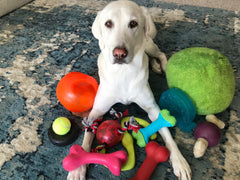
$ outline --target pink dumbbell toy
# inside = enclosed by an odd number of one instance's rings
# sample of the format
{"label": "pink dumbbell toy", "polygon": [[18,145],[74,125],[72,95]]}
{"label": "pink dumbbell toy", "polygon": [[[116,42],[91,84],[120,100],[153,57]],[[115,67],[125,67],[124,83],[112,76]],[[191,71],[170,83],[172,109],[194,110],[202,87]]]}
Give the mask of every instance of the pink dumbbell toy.
{"label": "pink dumbbell toy", "polygon": [[131,179],[128,180],[148,180],[158,163],[167,161],[169,157],[170,154],[167,148],[163,146],[160,146],[157,142],[151,141],[146,145],[145,149],[147,154],[147,156],[142,164],[139,169],[135,176]]}
{"label": "pink dumbbell toy", "polygon": [[70,148],[70,152],[68,156],[64,158],[63,163],[63,168],[67,171],[72,171],[85,164],[92,164],[90,163],[105,165],[114,175],[119,176],[121,171],[121,166],[125,164],[127,160],[127,154],[126,152],[122,150],[112,153],[107,154],[97,153],[91,153],[87,152],[79,145],[74,145]]}

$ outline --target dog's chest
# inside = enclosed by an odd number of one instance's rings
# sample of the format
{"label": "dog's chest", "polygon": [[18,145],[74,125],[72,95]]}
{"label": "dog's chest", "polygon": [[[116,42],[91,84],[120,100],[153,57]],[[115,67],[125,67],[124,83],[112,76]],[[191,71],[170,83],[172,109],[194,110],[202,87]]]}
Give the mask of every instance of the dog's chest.
{"label": "dog's chest", "polygon": [[109,96],[117,98],[121,102],[125,104],[132,99],[137,96],[142,89],[148,84],[148,60],[146,55],[144,54],[145,55],[140,54],[133,59],[131,63],[127,64],[112,64],[106,59],[104,59],[102,54],[100,54],[98,61],[99,75],[100,79],[100,83],[101,89],[105,91],[104,93],[108,94]]}
{"label": "dog's chest", "polygon": [[119,102],[121,102],[125,104],[127,104],[132,101],[130,100],[137,96],[138,92],[141,91],[142,88],[148,84],[148,73],[146,69],[139,69],[131,67],[127,65],[114,69],[108,69],[102,70],[105,72],[100,73],[100,84],[110,96],[113,96],[117,98]]}

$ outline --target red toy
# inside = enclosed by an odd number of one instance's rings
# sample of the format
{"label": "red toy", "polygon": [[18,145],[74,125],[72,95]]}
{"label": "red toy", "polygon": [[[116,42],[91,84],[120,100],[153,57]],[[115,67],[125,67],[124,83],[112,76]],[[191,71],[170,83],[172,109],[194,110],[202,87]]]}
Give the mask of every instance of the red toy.
{"label": "red toy", "polygon": [[93,163],[96,164],[101,164],[107,166],[110,171],[115,175],[117,176],[120,175],[121,170],[121,166],[125,164],[127,160],[127,153],[124,151],[123,150],[112,153],[107,154],[97,153],[91,152],[93,153],[89,153],[85,151],[84,150],[81,146],[77,145],[73,145],[70,149],[70,152],[68,156],[64,158],[63,162],[63,166],[66,171],[72,171],[81,166],[81,165]]}
{"label": "red toy", "polygon": [[169,157],[170,154],[167,148],[163,146],[160,146],[157,142],[151,141],[146,145],[145,149],[147,154],[147,156],[146,158],[140,167],[138,171],[135,176],[131,179],[129,180],[148,180],[158,163],[167,161]]}
{"label": "red toy", "polygon": [[103,122],[102,122],[97,129],[96,135],[97,141],[98,139],[99,144],[104,144],[106,148],[107,147],[111,147],[117,144],[122,140],[123,135],[124,134],[120,132],[122,128],[120,124],[115,120],[107,120]]}
{"label": "red toy", "polygon": [[88,75],[78,72],[70,72],[61,79],[58,84],[57,87],[56,91],[57,97],[61,104],[68,110],[75,113],[81,113],[87,111],[92,108],[97,91],[98,87],[98,84],[96,80],[92,77]]}

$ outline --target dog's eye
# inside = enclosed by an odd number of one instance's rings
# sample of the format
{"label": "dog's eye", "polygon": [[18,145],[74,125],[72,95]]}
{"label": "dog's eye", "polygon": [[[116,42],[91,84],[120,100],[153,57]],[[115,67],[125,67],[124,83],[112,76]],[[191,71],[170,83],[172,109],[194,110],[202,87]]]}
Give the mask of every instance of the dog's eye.
{"label": "dog's eye", "polygon": [[108,28],[112,28],[113,26],[113,22],[110,20],[108,20],[105,24],[106,27]]}
{"label": "dog's eye", "polygon": [[135,20],[131,20],[133,21],[130,21],[129,26],[129,28],[133,29],[134,28],[138,26],[138,24]]}

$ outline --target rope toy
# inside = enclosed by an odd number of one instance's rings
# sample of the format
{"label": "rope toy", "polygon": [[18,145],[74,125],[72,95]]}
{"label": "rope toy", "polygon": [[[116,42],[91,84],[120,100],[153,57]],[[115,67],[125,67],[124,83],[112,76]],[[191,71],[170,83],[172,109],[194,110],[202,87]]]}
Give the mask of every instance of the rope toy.
{"label": "rope toy", "polygon": [[129,115],[128,110],[127,110],[123,112],[118,112],[113,108],[109,111],[110,115],[112,115],[114,120],[117,120],[125,116]]}
{"label": "rope toy", "polygon": [[86,119],[85,118],[82,122],[83,126],[84,126],[84,130],[86,130],[95,134],[96,134],[97,129],[99,125],[102,121],[102,119],[98,119],[94,120],[91,126],[89,126]]}
{"label": "rope toy", "polygon": [[84,119],[82,122],[83,125],[85,130],[92,132],[95,134],[98,141],[100,145],[98,146],[94,149],[92,149],[92,152],[98,152],[102,150],[107,147],[111,147],[119,143],[122,139],[124,132],[128,130],[132,130],[136,133],[140,128],[140,126],[133,116],[129,117],[129,121],[124,122],[124,126],[122,128],[121,126],[118,122],[118,120],[128,115],[128,109],[124,112],[118,112],[114,109],[112,108],[109,113],[113,116],[112,120],[107,120],[103,122],[102,123],[103,119],[97,119],[93,121],[92,125],[87,124],[87,119]]}

